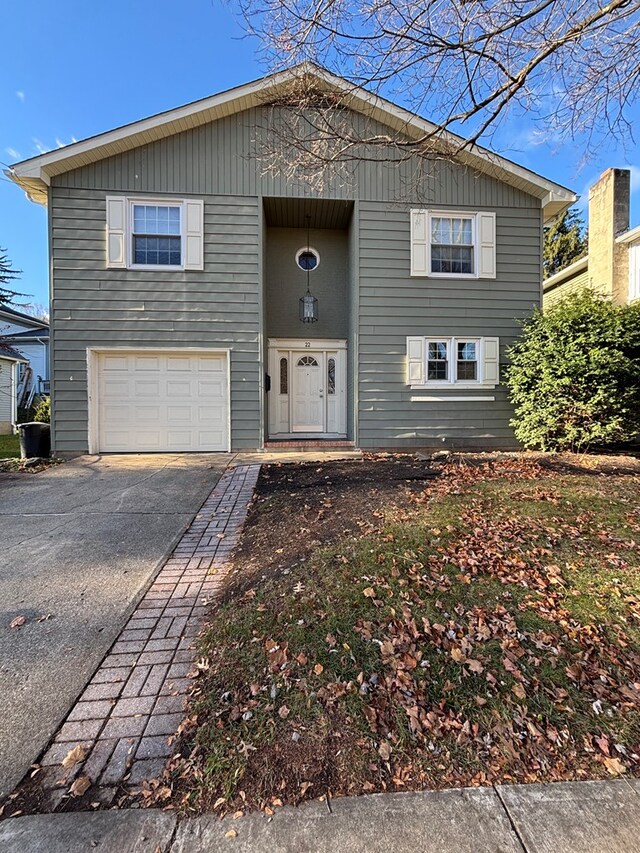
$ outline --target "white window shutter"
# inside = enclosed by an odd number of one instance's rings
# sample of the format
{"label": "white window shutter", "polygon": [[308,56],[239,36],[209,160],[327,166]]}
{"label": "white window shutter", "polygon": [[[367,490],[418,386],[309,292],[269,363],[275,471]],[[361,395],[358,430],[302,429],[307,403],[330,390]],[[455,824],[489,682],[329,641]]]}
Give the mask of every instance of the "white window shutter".
{"label": "white window shutter", "polygon": [[106,197],[106,262],[107,268],[126,268],[126,199],[122,197]]}
{"label": "white window shutter", "polygon": [[499,383],[499,337],[485,337],[483,340],[483,384],[490,385],[495,385]]}
{"label": "white window shutter", "polygon": [[482,212],[477,214],[477,225],[478,237],[477,241],[478,261],[478,271],[477,273],[479,278],[496,278],[496,216],[495,212]]}
{"label": "white window shutter", "polygon": [[424,337],[407,337],[407,383],[410,385],[420,385],[424,384],[424,372],[425,368],[424,355],[424,349],[425,341]]}
{"label": "white window shutter", "polygon": [[184,266],[185,270],[202,270],[204,265],[204,204],[202,200],[186,200],[184,204],[185,226],[184,230],[185,236],[185,250]]}
{"label": "white window shutter", "polygon": [[411,209],[410,214],[411,244],[411,276],[425,276],[429,274],[429,241],[428,226],[429,218],[427,210]]}

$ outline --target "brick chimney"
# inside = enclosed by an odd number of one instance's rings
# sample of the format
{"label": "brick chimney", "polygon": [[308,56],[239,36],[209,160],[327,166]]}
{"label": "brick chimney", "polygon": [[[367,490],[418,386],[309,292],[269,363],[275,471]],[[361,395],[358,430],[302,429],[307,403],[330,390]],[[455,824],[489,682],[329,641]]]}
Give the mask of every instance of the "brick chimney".
{"label": "brick chimney", "polygon": [[610,168],[604,172],[596,183],[590,188],[588,221],[589,235],[588,266],[591,285],[595,291],[611,297],[616,304],[625,304],[628,290],[628,247],[624,244],[616,244],[615,238],[629,229],[630,203],[630,170]]}

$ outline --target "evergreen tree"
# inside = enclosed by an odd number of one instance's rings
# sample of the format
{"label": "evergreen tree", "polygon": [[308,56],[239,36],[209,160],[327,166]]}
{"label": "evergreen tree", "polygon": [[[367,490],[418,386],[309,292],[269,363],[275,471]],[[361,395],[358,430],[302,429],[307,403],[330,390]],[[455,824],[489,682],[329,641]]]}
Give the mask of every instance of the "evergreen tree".
{"label": "evergreen tree", "polygon": [[4,286],[21,275],[21,271],[13,268],[5,250],[0,248],[0,305],[8,304],[17,296],[25,295]]}
{"label": "evergreen tree", "polygon": [[554,220],[552,224],[545,229],[544,236],[544,251],[543,260],[544,278],[547,278],[564,269],[572,263],[586,255],[588,246],[588,235],[584,227],[584,221],[577,208],[572,208]]}

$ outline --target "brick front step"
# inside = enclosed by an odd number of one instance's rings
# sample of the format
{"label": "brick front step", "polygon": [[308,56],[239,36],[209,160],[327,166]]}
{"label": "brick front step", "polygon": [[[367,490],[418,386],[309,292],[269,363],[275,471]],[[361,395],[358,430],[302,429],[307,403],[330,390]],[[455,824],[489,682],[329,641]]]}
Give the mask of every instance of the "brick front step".
{"label": "brick front step", "polygon": [[268,450],[272,449],[277,450],[290,449],[294,450],[317,449],[355,449],[355,442],[346,440],[312,439],[301,439],[299,440],[269,440],[264,442],[264,449]]}

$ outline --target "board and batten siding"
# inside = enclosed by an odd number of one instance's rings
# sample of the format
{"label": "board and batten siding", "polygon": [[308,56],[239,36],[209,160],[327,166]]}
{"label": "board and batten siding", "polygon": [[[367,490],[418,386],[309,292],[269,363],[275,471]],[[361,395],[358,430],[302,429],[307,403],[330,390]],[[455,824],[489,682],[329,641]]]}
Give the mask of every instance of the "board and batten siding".
{"label": "board and batten siding", "polygon": [[254,448],[260,444],[261,430],[259,400],[260,370],[259,251],[259,199],[200,194],[204,201],[204,271],[153,271],[105,269],[106,194],[103,190],[54,186],[50,190],[51,242],[53,257],[53,285],[52,322],[54,327],[53,350],[54,437],[56,453],[86,452],[88,439],[87,347],[173,348],[196,347],[231,349],[231,448]]}
{"label": "board and batten siding", "polygon": [[[524,319],[540,301],[541,259],[541,211],[531,198],[529,207],[490,206],[496,213],[497,275],[495,279],[438,279],[410,276],[409,205],[402,209],[397,206],[361,201],[359,205],[359,323],[358,443],[362,448],[426,446],[461,447],[513,447],[517,445],[509,425],[511,410],[504,384],[492,389],[465,390],[447,389],[411,389],[406,378],[406,335],[437,336],[499,336],[501,367],[505,361],[505,349],[518,336],[518,321]],[[495,401],[411,402],[411,397],[495,396]],[[457,206],[475,212],[483,207]]]}
{"label": "board and batten siding", "polygon": [[[55,177],[54,186],[85,188],[130,192],[286,197],[319,197],[354,200],[359,199],[404,202],[408,193],[420,187],[419,204],[446,204],[451,205],[529,207],[533,200],[530,195],[486,175],[441,159],[427,163],[408,160],[398,162],[398,154],[392,150],[388,152],[389,162],[366,160],[325,169],[324,186],[312,188],[292,181],[283,169],[282,173],[272,171],[267,161],[258,155],[261,138],[268,134],[267,127],[278,121],[277,112],[268,107],[257,107],[109,158]],[[348,122],[361,136],[389,134],[389,128],[352,111]],[[286,162],[293,152],[285,151],[283,156]]]}

